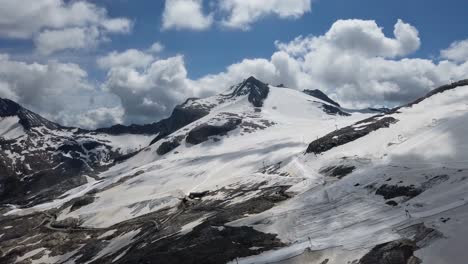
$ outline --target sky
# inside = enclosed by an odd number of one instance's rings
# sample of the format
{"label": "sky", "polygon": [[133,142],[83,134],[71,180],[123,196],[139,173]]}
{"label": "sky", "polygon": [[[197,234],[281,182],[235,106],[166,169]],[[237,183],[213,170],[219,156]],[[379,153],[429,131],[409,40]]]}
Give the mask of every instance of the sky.
{"label": "sky", "polygon": [[263,81],[274,85],[283,84],[297,90],[320,89],[347,107],[394,106],[410,101],[443,84],[468,77],[468,36],[466,11],[468,4],[461,0],[436,1],[314,0],[96,0],[92,1],[38,0],[0,0],[0,97],[14,100],[54,121],[65,125],[92,128],[108,126],[118,123],[151,123],[170,115],[173,107],[189,97],[204,97],[216,94],[252,75]]}

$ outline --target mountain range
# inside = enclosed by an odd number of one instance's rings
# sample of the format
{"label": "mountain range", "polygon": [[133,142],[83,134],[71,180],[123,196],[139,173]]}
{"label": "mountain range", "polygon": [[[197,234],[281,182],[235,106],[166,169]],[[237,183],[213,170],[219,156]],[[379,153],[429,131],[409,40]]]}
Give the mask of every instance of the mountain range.
{"label": "mountain range", "polygon": [[464,264],[468,256],[464,249],[468,218],[468,80],[445,85],[410,103],[391,109],[346,109],[318,89],[299,90],[266,84],[253,76],[219,94],[206,98],[191,98],[175,108],[169,118],[147,125],[121,125],[93,130],[65,127],[50,121],[10,100],[0,98],[0,263],[237,263],[392,264]]}

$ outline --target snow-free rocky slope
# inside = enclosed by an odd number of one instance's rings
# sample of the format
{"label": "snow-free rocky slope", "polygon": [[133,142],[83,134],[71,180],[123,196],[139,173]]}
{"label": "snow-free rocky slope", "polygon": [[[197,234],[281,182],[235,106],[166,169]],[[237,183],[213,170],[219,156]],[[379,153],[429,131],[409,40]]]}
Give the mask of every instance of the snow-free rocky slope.
{"label": "snow-free rocky slope", "polygon": [[[372,111],[344,109],[321,92],[300,92],[292,89],[269,86],[252,77],[219,95],[203,99],[189,99],[181,108],[202,109],[203,114],[188,119],[149,140],[153,143],[132,156],[88,176],[89,172],[79,173],[87,180],[58,197],[44,198],[43,202],[30,204],[5,204],[0,212],[0,263],[316,263],[407,264],[424,263],[466,263],[467,255],[465,248],[467,235],[468,161],[468,80],[442,87],[408,105],[377,115]],[[2,120],[2,138],[25,137],[25,126],[16,126],[10,115]],[[69,131],[74,141],[79,136]]]}

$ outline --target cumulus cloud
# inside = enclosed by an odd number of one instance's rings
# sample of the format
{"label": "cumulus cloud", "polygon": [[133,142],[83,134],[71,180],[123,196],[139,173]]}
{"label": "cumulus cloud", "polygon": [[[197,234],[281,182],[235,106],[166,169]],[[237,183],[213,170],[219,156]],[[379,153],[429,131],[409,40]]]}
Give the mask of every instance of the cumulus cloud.
{"label": "cumulus cloud", "polygon": [[274,85],[283,84],[292,88],[303,87],[309,84],[302,82],[308,78],[302,70],[300,63],[284,52],[280,51],[273,54],[273,56],[269,59],[245,59],[239,63],[233,64],[227,67],[226,71],[218,74],[208,75],[192,82],[197,95],[202,96],[210,95],[221,92],[222,90],[227,88],[242,81],[249,76],[254,76],[259,79]]}
{"label": "cumulus cloud", "polygon": [[411,25],[403,22],[402,20],[398,20],[394,28],[394,34],[395,38],[389,38],[385,36],[381,28],[374,21],[368,20],[363,20],[353,19],[351,20],[337,20],[331,27],[328,32],[321,36],[299,37],[289,43],[283,43],[277,42],[276,44],[279,49],[294,55],[303,55],[319,49],[325,49],[370,57],[377,56],[392,58],[409,54],[417,50],[420,45],[420,39],[418,35],[418,31]]}
{"label": "cumulus cloud", "polygon": [[38,35],[37,36],[34,41],[37,48],[38,52],[45,55],[49,55],[56,52],[68,49],[74,50],[88,48],[96,47],[98,43],[102,41],[99,30],[95,27],[91,27],[87,28],[69,28],[57,30],[46,30]]}
{"label": "cumulus cloud", "polygon": [[159,42],[154,42],[156,43],[153,43],[151,47],[148,50],[148,52],[153,53],[159,53],[163,51],[164,49],[164,45]]}
{"label": "cumulus cloud", "polygon": [[164,46],[159,42],[154,42],[149,48],[144,51],[139,50],[135,49],[129,49],[125,51],[121,52],[114,51],[104,56],[99,57],[96,62],[98,66],[102,69],[107,70],[115,68],[143,68],[149,65],[156,60],[155,56],[164,50]]}
{"label": "cumulus cloud", "polygon": [[301,71],[306,73],[307,79],[298,79],[297,83],[312,83],[315,87],[326,90],[337,98],[352,106],[363,106],[377,104],[385,104],[394,105],[403,103],[420,96],[435,86],[463,78],[459,70],[466,68],[466,64],[459,65],[449,62],[442,62],[438,63],[424,59],[394,59],[410,54],[419,48],[420,42],[417,29],[399,19],[394,28],[394,38],[386,37],[374,21],[352,20],[339,20],[333,24],[328,32],[321,36],[314,37],[298,38],[289,43],[276,43],[279,49],[293,57],[300,63]]}
{"label": "cumulus cloud", "polygon": [[116,124],[122,124],[124,121],[124,115],[125,113],[123,108],[119,106],[114,107],[101,107],[93,109],[83,112],[78,115],[68,112],[61,112],[55,119],[64,125],[89,129],[93,129],[103,127],[109,127]]}
{"label": "cumulus cloud", "polygon": [[[97,59],[98,66],[107,71],[107,77],[101,87],[106,96],[89,111],[81,111],[82,115],[74,115],[70,112],[63,112],[64,102],[70,104],[71,100],[63,100],[63,93],[73,97],[81,91],[88,91],[94,89],[87,80],[87,74],[78,65],[53,62],[45,64],[19,62],[0,54],[0,96],[11,98],[40,110],[41,113],[48,113],[65,124],[92,127],[121,123],[145,123],[157,121],[169,115],[175,106],[189,97],[204,97],[219,93],[252,75],[263,81],[274,85],[281,84],[300,90],[307,89],[321,89],[348,107],[363,107],[381,105],[393,106],[405,103],[424,94],[434,87],[465,78],[468,71],[468,61],[460,55],[444,55],[448,60],[434,61],[429,59],[403,58],[421,46],[418,31],[412,26],[400,20],[395,24],[393,36],[385,36],[382,30],[374,21],[354,20],[339,20],[331,26],[329,30],[318,36],[299,37],[289,42],[276,42],[277,51],[269,58],[259,58],[245,59],[229,66],[223,72],[207,75],[195,80],[188,77],[183,56],[179,55],[167,58],[157,57],[163,46],[159,43],[147,49],[139,50],[132,49],[121,52],[115,51]],[[456,50],[464,45],[457,42],[441,53],[449,54],[448,50]],[[116,103],[112,105],[101,104],[111,98],[116,98]]]}
{"label": "cumulus cloud", "polygon": [[276,16],[282,19],[296,19],[311,11],[311,0],[266,0],[256,1],[234,0],[218,0],[209,2],[212,10],[210,13],[204,13],[203,8],[203,3],[209,1],[197,0],[167,0],[163,14],[162,25],[162,30],[174,29],[205,30],[209,28],[214,24],[215,20],[225,27],[234,29],[249,30],[253,23],[267,16]]}
{"label": "cumulus cloud", "polygon": [[[108,64],[109,71],[105,86],[108,91],[119,96],[126,111],[126,120],[152,121],[169,115],[175,105],[192,96],[202,97],[212,95],[220,92],[252,75],[273,85],[283,84],[300,90],[305,89],[320,88],[352,105],[372,104],[386,102],[394,103],[401,102],[420,95],[435,84],[445,82],[444,74],[438,74],[438,66],[430,61],[413,59],[389,60],[415,51],[420,45],[417,29],[399,20],[395,25],[394,38],[386,37],[374,21],[350,20],[341,20],[333,24],[329,31],[322,36],[300,37],[289,43],[276,43],[278,50],[268,59],[260,58],[246,59],[227,67],[224,72],[208,75],[196,80],[189,80],[182,55],[162,60],[154,58],[150,65],[146,61],[140,65],[127,63],[123,66],[118,63]],[[138,56],[150,56],[149,52],[143,52]],[[116,53],[107,57],[116,57]],[[119,54],[124,56],[129,51]],[[135,59],[140,62],[145,60]]]}
{"label": "cumulus cloud", "polygon": [[208,28],[212,25],[213,21],[213,14],[203,14],[203,0],[166,0],[164,9],[162,17],[162,30],[173,29],[177,29],[204,30]]}
{"label": "cumulus cloud", "polygon": [[[299,90],[308,89],[321,89],[349,107],[364,107],[384,104],[390,106],[405,103],[425,93],[436,86],[463,78],[468,69],[468,63],[456,63],[452,61],[435,62],[427,59],[410,59],[402,57],[415,51],[420,45],[418,31],[411,25],[399,20],[395,24],[393,37],[385,36],[382,30],[374,21],[354,20],[339,20],[331,26],[329,30],[320,36],[299,37],[287,43],[275,42],[278,50],[269,58],[261,58],[245,59],[227,67],[224,72],[207,75],[195,80],[188,78],[183,56],[178,56],[162,59],[153,57],[150,51],[131,51],[135,54],[130,56],[129,51],[109,54],[105,59],[123,57],[133,58],[142,64],[137,64],[121,59],[126,63],[121,63],[117,60],[112,63],[100,63],[109,69],[106,82],[103,86],[109,92],[119,97],[125,110],[125,122],[152,122],[169,115],[175,105],[180,103],[189,97],[204,97],[219,93],[253,75],[261,80],[274,85],[282,84]],[[147,57],[148,59],[135,59],[139,57]]]}
{"label": "cumulus cloud", "polygon": [[82,93],[82,92],[92,90],[93,86],[87,80],[87,73],[76,64],[66,63],[62,63],[51,61],[46,64],[33,63],[29,64],[24,62],[13,60],[6,56],[0,56],[0,97],[9,98],[14,100],[42,114],[50,114],[59,112],[68,106],[62,99],[62,95],[66,94],[70,95]]}
{"label": "cumulus cloud", "polygon": [[131,67],[114,67],[109,69],[106,82],[102,85],[105,90],[118,96],[125,110],[126,116],[126,121],[140,122],[153,122],[170,114],[176,104],[180,103],[188,97],[194,96],[194,92],[187,77],[187,73],[184,62],[183,56],[177,56],[164,59],[156,59],[150,64],[143,68]]}
{"label": "cumulus cloud", "polygon": [[222,86],[226,87],[240,81],[248,76],[253,75],[271,84],[283,84],[300,90],[307,89],[321,89],[348,106],[361,107],[386,104],[390,106],[404,103],[422,95],[432,88],[459,79],[465,78],[464,73],[468,68],[468,63],[456,63],[449,61],[436,62],[426,59],[416,59],[400,58],[417,50],[420,45],[420,41],[417,30],[412,26],[400,20],[395,24],[393,38],[385,36],[382,30],[374,21],[356,20],[339,20],[324,34],[320,36],[299,37],[288,43],[276,42],[277,50],[270,59],[246,59],[236,64],[229,66],[226,71],[215,75],[209,75],[195,81],[195,85],[204,87],[205,91],[213,90],[217,87]]}
{"label": "cumulus cloud", "polygon": [[47,55],[53,52],[69,49],[79,49],[92,47],[106,39],[107,34],[116,33],[127,33],[131,30],[132,22],[125,18],[109,18],[106,9],[99,7],[94,4],[84,1],[44,0],[24,1],[26,0],[0,0],[0,37],[8,38],[29,39],[33,38],[39,52],[43,53]]}
{"label": "cumulus cloud", "polygon": [[441,57],[447,59],[455,61],[460,62],[468,61],[468,39],[466,40],[453,42],[450,46],[450,47],[441,51]]}
{"label": "cumulus cloud", "polygon": [[152,55],[135,49],[130,49],[120,53],[116,51],[114,51],[105,56],[98,58],[97,61],[98,66],[102,69],[107,69],[123,67],[138,68],[144,67],[150,64],[154,59]]}
{"label": "cumulus cloud", "polygon": [[227,17],[223,19],[222,24],[225,26],[232,28],[244,29],[245,30],[249,29],[252,23],[268,15],[275,15],[281,18],[290,18],[294,19],[302,16],[306,13],[311,11],[311,0],[290,0],[286,1],[282,0],[244,1],[246,0],[221,0],[219,5],[221,10],[225,13],[227,13]]}

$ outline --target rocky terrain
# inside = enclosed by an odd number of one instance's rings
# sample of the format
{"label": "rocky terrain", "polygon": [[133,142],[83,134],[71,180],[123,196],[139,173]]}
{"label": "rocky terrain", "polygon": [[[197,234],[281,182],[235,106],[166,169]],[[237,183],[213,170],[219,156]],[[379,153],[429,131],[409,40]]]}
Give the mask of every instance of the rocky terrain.
{"label": "rocky terrain", "polygon": [[24,108],[11,100],[0,99],[0,200],[3,204],[12,203],[22,205],[32,205],[53,199],[70,189],[84,184],[104,170],[115,163],[135,153],[148,144],[155,135],[151,134],[135,135],[130,134],[115,136],[105,133],[61,126],[46,119]]}
{"label": "rocky terrain", "polygon": [[9,100],[0,99],[0,263],[266,263],[369,264],[466,263],[467,254],[464,249],[468,211],[468,166],[468,126],[468,80],[438,88],[410,104],[393,109],[345,109],[321,91],[308,89],[303,92],[283,87],[274,87],[251,77],[218,95],[200,99],[193,98],[176,107],[169,118],[149,125],[116,126],[92,131],[63,127],[47,120]]}

